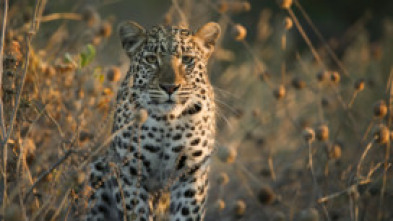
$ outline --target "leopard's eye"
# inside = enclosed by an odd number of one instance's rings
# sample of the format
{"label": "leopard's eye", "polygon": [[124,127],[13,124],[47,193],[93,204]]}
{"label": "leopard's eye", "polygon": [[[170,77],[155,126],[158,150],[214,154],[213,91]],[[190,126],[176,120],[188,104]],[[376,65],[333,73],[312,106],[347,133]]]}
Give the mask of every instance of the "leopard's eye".
{"label": "leopard's eye", "polygon": [[184,56],[182,56],[182,63],[185,64],[190,64],[194,62],[194,57],[186,55]]}
{"label": "leopard's eye", "polygon": [[157,62],[157,57],[154,55],[149,55],[145,57],[146,62],[151,63],[149,64],[153,64]]}

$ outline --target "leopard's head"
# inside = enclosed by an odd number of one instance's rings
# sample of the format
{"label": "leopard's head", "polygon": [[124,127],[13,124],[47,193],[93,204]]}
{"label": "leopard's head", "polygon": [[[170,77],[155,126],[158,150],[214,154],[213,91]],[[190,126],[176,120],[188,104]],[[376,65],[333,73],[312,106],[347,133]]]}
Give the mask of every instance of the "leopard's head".
{"label": "leopard's head", "polygon": [[166,114],[172,112],[182,113],[186,110],[196,108],[207,108],[206,103],[214,102],[213,90],[209,82],[207,74],[207,66],[208,60],[214,49],[215,44],[220,35],[221,29],[217,23],[207,23],[194,33],[190,30],[177,27],[170,27],[156,26],[149,30],[145,29],[137,23],[129,21],[121,24],[119,27],[119,34],[123,47],[131,61],[130,73],[132,76],[131,88],[133,92],[133,99],[141,106],[151,111]]}

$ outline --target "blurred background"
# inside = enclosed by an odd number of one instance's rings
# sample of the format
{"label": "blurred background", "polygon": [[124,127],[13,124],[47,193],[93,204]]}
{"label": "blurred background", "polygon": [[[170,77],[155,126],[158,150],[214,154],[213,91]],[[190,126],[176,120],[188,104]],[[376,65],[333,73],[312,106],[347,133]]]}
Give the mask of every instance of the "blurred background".
{"label": "blurred background", "polygon": [[[217,97],[218,113],[218,137],[210,177],[210,187],[206,220],[235,220],[308,221],[327,220],[342,221],[393,220],[393,191],[392,156],[390,148],[392,112],[393,1],[249,0],[147,0],[143,1],[123,0],[55,0],[50,1],[12,0],[9,4],[6,26],[3,60],[2,93],[4,120],[0,189],[1,206],[0,217],[4,220],[79,220],[86,211],[88,164],[110,135],[113,105],[118,85],[128,68],[129,62],[121,47],[116,31],[117,24],[126,20],[133,20],[148,28],[158,24],[187,26],[194,30],[210,21],[218,22],[224,31],[210,63],[210,77]],[[5,11],[1,1],[1,18]]]}

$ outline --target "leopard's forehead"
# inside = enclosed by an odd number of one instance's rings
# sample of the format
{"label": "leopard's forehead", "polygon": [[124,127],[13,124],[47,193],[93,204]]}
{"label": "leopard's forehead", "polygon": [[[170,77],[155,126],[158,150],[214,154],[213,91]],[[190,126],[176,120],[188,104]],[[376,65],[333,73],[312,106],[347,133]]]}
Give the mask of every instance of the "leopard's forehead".
{"label": "leopard's forehead", "polygon": [[191,30],[178,27],[174,26],[156,26],[151,29],[147,31],[147,41],[144,49],[145,51],[156,52],[166,54],[176,54],[183,53],[192,49],[194,45],[192,39],[193,33]]}

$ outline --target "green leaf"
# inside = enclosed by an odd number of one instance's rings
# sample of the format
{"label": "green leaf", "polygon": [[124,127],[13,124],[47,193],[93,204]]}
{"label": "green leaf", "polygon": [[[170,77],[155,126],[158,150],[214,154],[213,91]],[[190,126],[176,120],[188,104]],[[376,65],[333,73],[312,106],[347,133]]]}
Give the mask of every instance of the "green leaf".
{"label": "green leaf", "polygon": [[86,66],[95,58],[96,52],[94,45],[88,44],[85,48],[80,54],[80,65],[82,68]]}

